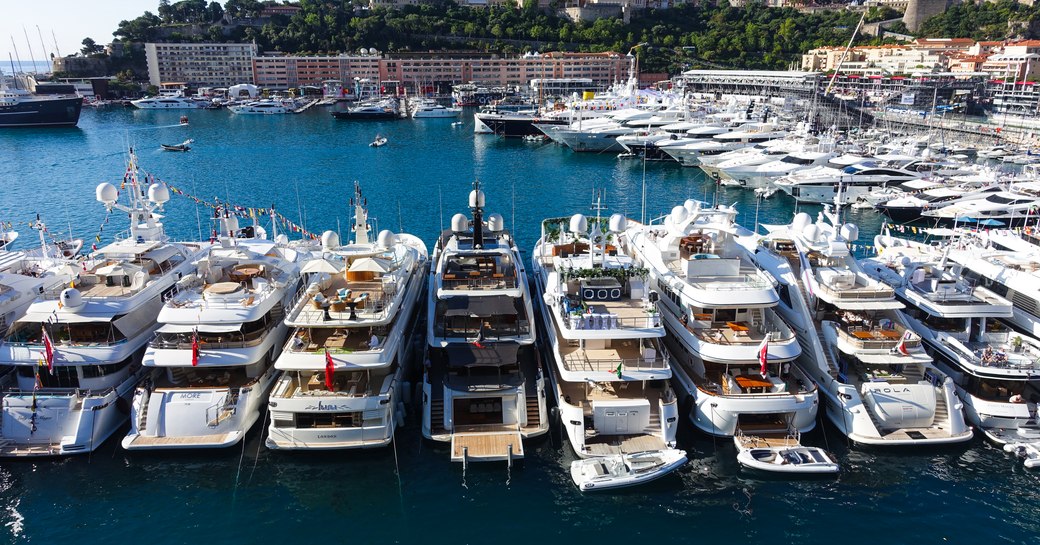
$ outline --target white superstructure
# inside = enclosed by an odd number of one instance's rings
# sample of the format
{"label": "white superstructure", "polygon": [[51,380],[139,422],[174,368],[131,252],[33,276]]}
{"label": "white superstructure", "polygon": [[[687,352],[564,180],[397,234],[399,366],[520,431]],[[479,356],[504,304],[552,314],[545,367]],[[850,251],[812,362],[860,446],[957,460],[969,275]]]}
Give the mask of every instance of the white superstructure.
{"label": "white superstructure", "polygon": [[389,445],[397,427],[403,422],[407,390],[404,383],[417,308],[423,288],[428,261],[426,245],[415,236],[382,230],[374,240],[369,237],[367,202],[357,185],[350,203],[354,213],[354,241],[341,245],[337,234],[329,230],[322,235],[322,256],[304,264],[306,285],[285,320],[294,330],[274,366],[284,372],[269,397],[271,420],[266,445],[273,449],[311,450],[369,448]]}
{"label": "white superstructure", "polygon": [[156,318],[166,296],[173,292],[177,279],[191,272],[198,246],[168,243],[155,211],[170,198],[167,187],[157,182],[147,187],[137,176],[136,158],[131,151],[127,189],[129,205],[118,204],[118,191],[108,182],[97,187],[97,198],[110,210],[116,209],[131,215],[129,237],[104,246],[85,261],[71,287],[44,293],[8,331],[0,347],[0,363],[18,366],[17,387],[4,393],[1,456],[59,455],[91,452],[127,421],[134,388],[150,371],[140,365],[145,347],[157,327]]}
{"label": "white superstructure", "polygon": [[450,230],[443,232],[435,247],[429,283],[427,347],[428,353],[423,382],[423,435],[427,438],[451,443],[451,460],[458,461],[512,460],[524,456],[522,439],[544,434],[548,429],[546,386],[535,345],[536,328],[525,268],[512,235],[505,229],[502,216],[494,213],[483,219],[485,195],[476,182],[468,198],[473,220],[460,213],[453,216]]}
{"label": "white superstructure", "polygon": [[625,229],[625,217],[612,215],[607,226],[597,217],[590,221],[580,214],[542,221],[542,237],[534,248],[532,267],[540,309],[553,359],[549,371],[562,426],[575,453],[581,458],[606,457],[646,451],[662,451],[675,446],[678,417],[678,400],[669,382],[672,375],[669,355],[662,342],[666,332],[647,290],[648,270],[636,267],[631,256],[617,250]]}
{"label": "white superstructure", "polygon": [[819,386],[828,419],[854,443],[884,446],[938,444],[968,441],[973,433],[965,423],[961,405],[955,397],[952,380],[935,367],[921,345],[921,337],[908,328],[897,309],[903,308],[892,289],[865,274],[849,251],[849,242],[858,238],[858,228],[852,224],[840,225],[832,215],[822,213],[815,223],[806,213],[799,213],[789,225],[765,225],[768,232],[757,244],[756,261],[778,278],[781,303],[778,308],[797,333],[805,355],[805,369]]}
{"label": "white superstructure", "polygon": [[160,371],[137,388],[131,409],[131,427],[121,446],[130,450],[228,447],[238,443],[257,421],[277,373],[273,366],[285,340],[287,328],[283,321],[287,307],[299,289],[300,276],[297,250],[260,238],[235,238],[239,231],[235,216],[219,217],[221,237],[194,263],[195,272],[180,279],[158,315],[159,328],[144,354],[143,365]]}
{"label": "white superstructure", "polygon": [[650,269],[651,288],[660,295],[662,320],[669,332],[668,347],[673,359],[673,380],[688,408],[683,411],[700,431],[719,436],[732,436],[741,431],[809,431],[815,427],[818,401],[815,385],[797,366],[789,365],[802,353],[793,331],[775,311],[778,299],[771,277],[754,265],[738,238],[753,235],[733,221],[737,212],[729,207],[703,209],[697,201],[688,201],[682,206],[677,206],[659,223],[631,226],[626,230],[627,248],[637,263]]}

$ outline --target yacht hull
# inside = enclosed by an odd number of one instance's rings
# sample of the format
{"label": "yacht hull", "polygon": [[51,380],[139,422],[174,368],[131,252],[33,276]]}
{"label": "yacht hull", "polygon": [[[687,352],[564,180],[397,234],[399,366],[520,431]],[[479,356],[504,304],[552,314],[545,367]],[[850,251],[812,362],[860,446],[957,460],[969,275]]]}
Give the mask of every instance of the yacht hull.
{"label": "yacht hull", "polygon": [[71,127],[77,125],[82,106],[82,96],[69,98],[41,99],[37,98],[10,105],[0,105],[0,128],[41,127]]}

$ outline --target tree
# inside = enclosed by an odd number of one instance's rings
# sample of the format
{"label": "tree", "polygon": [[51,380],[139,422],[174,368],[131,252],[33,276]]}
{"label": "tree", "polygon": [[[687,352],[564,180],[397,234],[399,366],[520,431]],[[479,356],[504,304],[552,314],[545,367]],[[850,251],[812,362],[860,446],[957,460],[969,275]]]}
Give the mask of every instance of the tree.
{"label": "tree", "polygon": [[98,44],[92,39],[92,38],[88,37],[83,39],[81,43],[83,46],[81,51],[84,56],[89,56],[98,55],[104,53],[104,47]]}

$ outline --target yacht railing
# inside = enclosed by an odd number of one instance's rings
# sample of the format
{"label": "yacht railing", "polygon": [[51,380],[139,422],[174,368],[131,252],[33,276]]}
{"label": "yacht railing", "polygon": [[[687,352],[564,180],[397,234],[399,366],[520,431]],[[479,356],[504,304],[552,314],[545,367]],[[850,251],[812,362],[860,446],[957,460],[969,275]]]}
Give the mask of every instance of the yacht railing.
{"label": "yacht railing", "polygon": [[453,275],[446,274],[442,276],[442,284],[446,290],[496,290],[515,289],[518,285],[516,276],[503,276],[499,277],[491,276],[464,276],[452,277]]}
{"label": "yacht railing", "polygon": [[[863,326],[851,326],[843,324],[837,328],[838,337],[842,340],[857,348],[871,350],[892,349],[896,347],[906,333],[906,328],[898,325],[891,329],[884,329],[878,326],[871,327]],[[921,340],[919,336],[913,335],[905,341],[904,346],[909,349],[921,347]]]}
{"label": "yacht railing", "polygon": [[719,291],[736,291],[750,289],[766,289],[772,287],[771,283],[756,274],[743,274],[734,276],[699,276],[686,279],[688,284],[694,287],[702,289],[709,289]]}
{"label": "yacht railing", "polygon": [[564,366],[569,371],[615,372],[620,364],[623,372],[626,370],[639,371],[662,370],[669,368],[669,359],[659,355],[652,358],[620,358],[592,359],[585,357],[585,353],[575,353],[567,354],[564,360]]}
{"label": "yacht railing", "polygon": [[817,278],[816,286],[819,291],[826,293],[835,299],[842,300],[886,300],[894,298],[895,295],[894,290],[886,286],[880,286],[876,288],[854,286],[844,289],[838,289],[831,286]]}

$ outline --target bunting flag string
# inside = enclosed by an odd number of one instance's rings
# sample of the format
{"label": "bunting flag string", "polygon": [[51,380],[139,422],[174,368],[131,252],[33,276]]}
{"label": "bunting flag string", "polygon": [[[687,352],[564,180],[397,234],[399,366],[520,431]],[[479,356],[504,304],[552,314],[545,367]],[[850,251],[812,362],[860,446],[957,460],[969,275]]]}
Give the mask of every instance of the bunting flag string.
{"label": "bunting flag string", "polygon": [[[211,202],[191,194],[179,188],[167,183],[168,188],[172,194],[183,196],[198,205],[202,205],[214,210],[227,213],[243,219],[257,219],[270,213],[271,209],[256,207],[247,207],[223,201],[216,197]],[[280,227],[290,232],[299,234],[305,237],[317,240],[319,236],[289,219],[278,211],[274,211],[273,215]]]}

